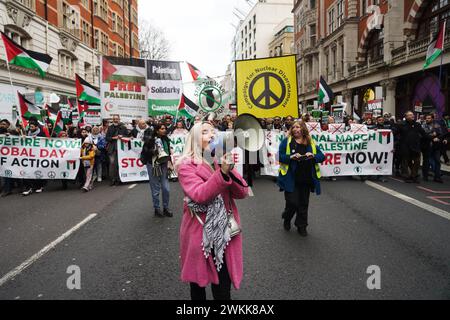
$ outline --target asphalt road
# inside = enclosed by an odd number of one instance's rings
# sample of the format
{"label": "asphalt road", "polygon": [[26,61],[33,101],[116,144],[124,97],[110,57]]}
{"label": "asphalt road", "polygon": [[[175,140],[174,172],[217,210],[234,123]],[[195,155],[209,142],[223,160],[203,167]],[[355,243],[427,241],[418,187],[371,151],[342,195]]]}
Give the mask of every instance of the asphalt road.
{"label": "asphalt road", "polygon": [[[270,178],[258,178],[254,188],[255,197],[238,201],[244,232],[244,277],[241,290],[231,292],[234,299],[450,299],[450,221],[355,179],[341,179],[337,181],[323,181],[323,194],[319,197],[311,195],[309,236],[303,239],[293,230],[286,232],[282,227],[281,212],[284,206],[284,198]],[[95,217],[12,279],[0,286],[0,299],[189,299],[189,286],[180,281],[179,265],[178,234],[181,219],[182,193],[178,183],[171,183],[171,207],[175,214],[174,218],[154,218],[151,203],[149,185],[142,183],[129,190],[130,185],[110,187],[105,183],[97,186],[91,193],[83,194],[74,187],[67,191],[60,191],[58,185],[52,185],[42,194],[25,198],[15,195],[0,200],[0,279],[9,272],[91,214],[96,213]],[[386,183],[379,184],[447,212],[450,206],[450,177],[445,177],[445,184],[428,183],[419,185],[405,184],[391,179]],[[381,290],[369,290],[366,285],[367,268],[372,265],[380,266],[381,273]],[[67,267],[77,265],[81,271],[81,290],[69,290],[66,285]]]}

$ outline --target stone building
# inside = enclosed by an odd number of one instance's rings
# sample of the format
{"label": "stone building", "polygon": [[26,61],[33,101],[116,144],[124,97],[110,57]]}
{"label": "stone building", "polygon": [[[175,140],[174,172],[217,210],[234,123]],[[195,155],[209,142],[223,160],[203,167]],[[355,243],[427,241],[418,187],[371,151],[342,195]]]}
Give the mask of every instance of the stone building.
{"label": "stone building", "polygon": [[[450,53],[444,53],[442,60],[442,69],[439,61],[435,61],[429,69],[423,70],[427,48],[433,36],[437,33],[442,22],[450,17],[450,1],[430,0],[407,0],[403,1],[383,0],[295,0],[294,7],[295,49],[298,56],[299,98],[302,106],[311,105],[317,98],[317,82],[321,74],[336,94],[342,96],[344,101],[360,115],[364,113],[369,99],[382,98],[384,112],[390,112],[400,118],[405,111],[413,109],[417,105],[421,105],[424,112],[436,111],[439,116],[448,111],[449,92],[448,88]],[[450,38],[446,36],[445,47],[447,52],[450,45]]]}

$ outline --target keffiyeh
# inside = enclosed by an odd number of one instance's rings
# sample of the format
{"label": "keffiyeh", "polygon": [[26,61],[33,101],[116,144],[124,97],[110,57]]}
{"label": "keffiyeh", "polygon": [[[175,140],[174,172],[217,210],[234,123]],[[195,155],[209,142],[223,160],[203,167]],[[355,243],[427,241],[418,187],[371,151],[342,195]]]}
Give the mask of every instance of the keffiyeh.
{"label": "keffiyeh", "polygon": [[217,271],[219,272],[223,266],[224,252],[231,238],[228,226],[228,213],[221,195],[218,195],[209,205],[201,205],[186,197],[185,199],[188,207],[192,213],[198,215],[206,212],[206,219],[203,225],[203,240],[202,245],[205,257],[208,258],[213,249],[215,258],[214,258]]}

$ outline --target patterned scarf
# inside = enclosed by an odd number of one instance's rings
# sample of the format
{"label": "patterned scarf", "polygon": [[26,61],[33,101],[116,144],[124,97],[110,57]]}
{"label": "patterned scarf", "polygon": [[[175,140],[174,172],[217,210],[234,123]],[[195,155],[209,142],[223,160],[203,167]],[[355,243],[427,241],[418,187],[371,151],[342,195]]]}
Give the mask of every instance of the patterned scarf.
{"label": "patterned scarf", "polygon": [[221,269],[223,264],[223,259],[224,252],[230,241],[231,240],[230,231],[228,227],[228,213],[221,195],[218,195],[209,205],[201,205],[196,203],[188,197],[184,198],[188,207],[192,213],[198,215],[206,212],[206,219],[203,225],[203,240],[202,245],[205,257],[208,258],[211,253],[211,250],[214,249],[215,263],[218,273]]}

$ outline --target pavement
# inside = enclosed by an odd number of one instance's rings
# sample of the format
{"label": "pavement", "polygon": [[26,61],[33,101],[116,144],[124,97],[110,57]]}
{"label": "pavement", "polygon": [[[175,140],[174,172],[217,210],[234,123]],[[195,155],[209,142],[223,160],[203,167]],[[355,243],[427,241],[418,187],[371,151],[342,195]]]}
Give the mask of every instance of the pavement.
{"label": "pavement", "polygon": [[[389,178],[387,182],[362,182],[358,179],[341,178],[336,181],[322,181],[322,196],[311,195],[310,206],[309,237],[301,238],[294,229],[287,233],[282,227],[281,212],[284,207],[284,199],[271,178],[263,177],[255,180],[254,197],[237,201],[242,220],[244,251],[244,276],[241,289],[232,291],[232,299],[264,300],[333,299],[450,299],[450,220],[445,217],[450,207],[450,176],[444,176],[445,184],[434,183],[408,184]],[[131,299],[172,300],[189,299],[189,285],[180,281],[179,260],[179,233],[183,196],[179,183],[171,183],[171,209],[176,215],[172,218],[156,218],[153,214],[149,187],[146,183],[109,187],[107,183],[97,184],[92,192],[85,194],[73,186],[62,192],[58,184],[49,185],[43,193],[24,198],[18,195],[0,199],[0,280],[11,271],[17,271],[12,278],[0,285],[0,299],[12,300],[73,299]],[[367,289],[368,266],[377,265],[381,271],[381,290]],[[77,266],[81,271],[81,290],[68,290],[69,266]],[[40,256],[36,254],[89,216],[89,221]],[[33,256],[32,264],[19,266]],[[414,199],[419,203],[411,203],[409,199]]]}

